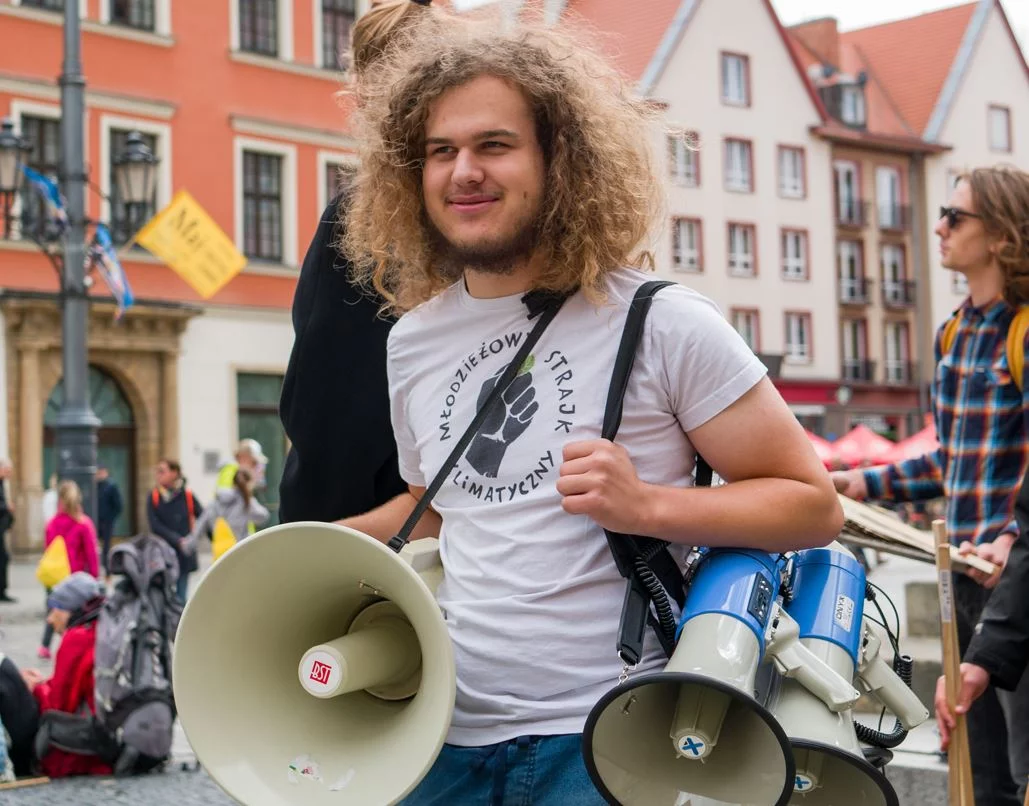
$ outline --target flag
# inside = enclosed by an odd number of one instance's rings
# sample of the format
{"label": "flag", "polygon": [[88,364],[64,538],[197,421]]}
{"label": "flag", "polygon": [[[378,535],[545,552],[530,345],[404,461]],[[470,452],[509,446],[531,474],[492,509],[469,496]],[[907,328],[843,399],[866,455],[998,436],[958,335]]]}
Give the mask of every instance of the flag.
{"label": "flag", "polygon": [[204,299],[209,299],[243,269],[247,261],[232,241],[187,191],[181,189],[170,202],[136,234],[135,242],[143,246],[173,269]]}
{"label": "flag", "polygon": [[41,196],[45,205],[47,218],[55,223],[62,234],[68,223],[68,219],[64,201],[57,183],[52,179],[23,164],[22,170],[26,178],[33,186]]}
{"label": "flag", "polygon": [[95,226],[94,236],[87,253],[86,262],[86,271],[95,266],[115,299],[117,306],[116,320],[120,319],[123,314],[135,301],[127,278],[118,258],[108,227],[99,223]]}

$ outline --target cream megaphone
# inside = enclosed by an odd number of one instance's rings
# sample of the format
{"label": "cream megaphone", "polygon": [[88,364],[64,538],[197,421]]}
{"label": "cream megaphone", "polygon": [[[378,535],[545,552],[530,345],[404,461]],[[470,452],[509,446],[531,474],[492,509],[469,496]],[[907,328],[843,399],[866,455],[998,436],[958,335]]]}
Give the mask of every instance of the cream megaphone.
{"label": "cream megaphone", "polygon": [[[879,658],[879,640],[864,621],[865,571],[849,552],[837,543],[827,548],[798,552],[792,563],[791,597],[787,609],[799,627],[800,640],[824,665],[849,680],[857,676],[860,686],[887,706],[907,730],[926,720],[929,713],[906,684]],[[851,709],[838,709],[817,685],[784,678],[769,707],[789,737],[797,766],[792,803],[798,806],[898,806],[898,797],[884,774],[865,759]],[[881,740],[879,746],[892,746],[904,737],[899,735]],[[864,727],[863,733],[881,735]]]}
{"label": "cream megaphone", "polygon": [[297,523],[270,528],[237,544],[210,569],[184,611],[175,646],[173,675],[176,704],[188,738],[202,765],[229,795],[248,806],[351,804],[386,806],[398,802],[416,786],[434,763],[449,728],[455,697],[455,668],[450,638],[433,592],[442,578],[437,540],[427,539],[409,543],[400,554],[362,533],[329,523]]}

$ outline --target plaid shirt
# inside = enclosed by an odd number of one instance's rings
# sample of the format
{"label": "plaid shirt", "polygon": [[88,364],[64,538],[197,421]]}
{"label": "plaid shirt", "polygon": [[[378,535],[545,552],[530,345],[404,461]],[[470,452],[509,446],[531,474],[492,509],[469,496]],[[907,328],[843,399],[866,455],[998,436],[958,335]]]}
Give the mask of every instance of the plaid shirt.
{"label": "plaid shirt", "polygon": [[946,496],[946,524],[953,544],[968,540],[976,544],[990,542],[1003,532],[1018,533],[1013,517],[1014,502],[1029,461],[1029,419],[1025,405],[1026,393],[1016,387],[1008,367],[1006,338],[1015,310],[1002,300],[978,309],[968,299],[959,310],[961,322],[948,355],[941,355],[942,328],[938,331],[935,346],[936,366],[932,389],[934,416],[940,448],[930,454],[864,472],[870,498],[898,501],[911,501]]}

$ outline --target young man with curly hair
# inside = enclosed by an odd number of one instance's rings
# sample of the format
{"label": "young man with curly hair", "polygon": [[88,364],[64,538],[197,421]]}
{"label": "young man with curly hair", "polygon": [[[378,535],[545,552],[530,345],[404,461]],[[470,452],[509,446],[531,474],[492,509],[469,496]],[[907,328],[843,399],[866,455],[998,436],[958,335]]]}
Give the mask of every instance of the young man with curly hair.
{"label": "young man with curly hair", "polygon": [[[348,249],[357,269],[403,315],[391,332],[387,349],[392,417],[402,473],[411,491],[346,524],[385,541],[396,534],[534,324],[526,318],[534,290],[570,295],[420,521],[414,536],[439,535],[445,579],[438,593],[454,645],[458,681],[454,718],[444,749],[430,773],[404,802],[408,806],[479,803],[590,806],[604,802],[587,775],[579,743],[588,712],[623,671],[615,650],[624,589],[603,530],[670,540],[680,559],[687,545],[746,546],[771,552],[826,544],[839,532],[843,518],[828,476],[761,364],[708,300],[679,285],[660,290],[649,315],[625,399],[624,415],[616,444],[600,439],[606,394],[629,304],[643,281],[641,246],[655,221],[655,181],[649,158],[647,112],[630,87],[598,57],[555,32],[463,24],[430,41],[410,43],[362,87],[362,161],[347,222]],[[690,476],[698,452],[728,484],[712,488],[694,488]],[[651,634],[636,674],[659,670],[667,659]]]}
{"label": "young man with curly hair", "polygon": [[[973,553],[997,565],[997,573],[990,577],[973,569],[955,578],[954,590],[959,641],[963,653],[968,649],[984,606],[1000,576],[1019,531],[1013,512],[1020,484],[1029,465],[1029,383],[1018,388],[1009,365],[1008,334],[1019,308],[1029,303],[1029,174],[1014,168],[979,168],[959,178],[936,226],[942,266],[966,276],[970,295],[937,334],[933,405],[940,447],[932,453],[888,466],[833,474],[838,487],[849,497],[902,501],[924,500],[945,495],[948,533],[964,553]],[[1022,805],[1029,768],[1029,680],[1027,676],[1013,693],[990,687],[967,713],[976,802],[1000,806]],[[1017,346],[1026,353],[1028,340]],[[941,724],[946,745],[946,724]],[[953,334],[945,346],[947,330]]]}

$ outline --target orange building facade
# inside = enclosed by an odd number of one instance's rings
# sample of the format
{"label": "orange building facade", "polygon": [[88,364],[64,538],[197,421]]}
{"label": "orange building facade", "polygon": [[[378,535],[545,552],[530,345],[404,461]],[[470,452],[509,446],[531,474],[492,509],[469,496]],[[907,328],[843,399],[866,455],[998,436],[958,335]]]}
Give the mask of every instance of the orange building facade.
{"label": "orange building facade", "polygon": [[[178,457],[191,483],[203,497],[211,493],[219,464],[228,459],[238,437],[253,436],[261,440],[270,458],[268,496],[272,505],[286,445],[275,408],[293,337],[289,313],[300,263],[343,167],[355,160],[352,140],[345,134],[346,102],[336,52],[362,7],[360,0],[227,0],[205,3],[164,0],[80,0],[83,71],[86,79],[85,154],[92,190],[87,192],[87,218],[110,223],[117,239],[126,215],[111,185],[111,162],[129,131],[140,131],[160,160],[151,215],[181,189],[188,190],[248,257],[248,267],[210,300],[204,301],[170,269],[139,248],[124,248],[121,259],[137,301],[119,322],[103,284],[95,285],[89,339],[93,404],[102,420],[100,453],[129,503],[116,532],[130,535],[145,526],[145,504],[155,462],[162,456]],[[20,512],[13,545],[21,549],[40,545],[43,527],[41,499],[54,465],[52,427],[60,381],[60,323],[55,270],[27,235],[32,202],[23,189],[0,247],[0,307],[3,349],[0,448],[15,463],[12,494]],[[33,146],[27,161],[42,173],[59,174],[59,76],[62,60],[63,0],[0,0],[0,111]]]}

